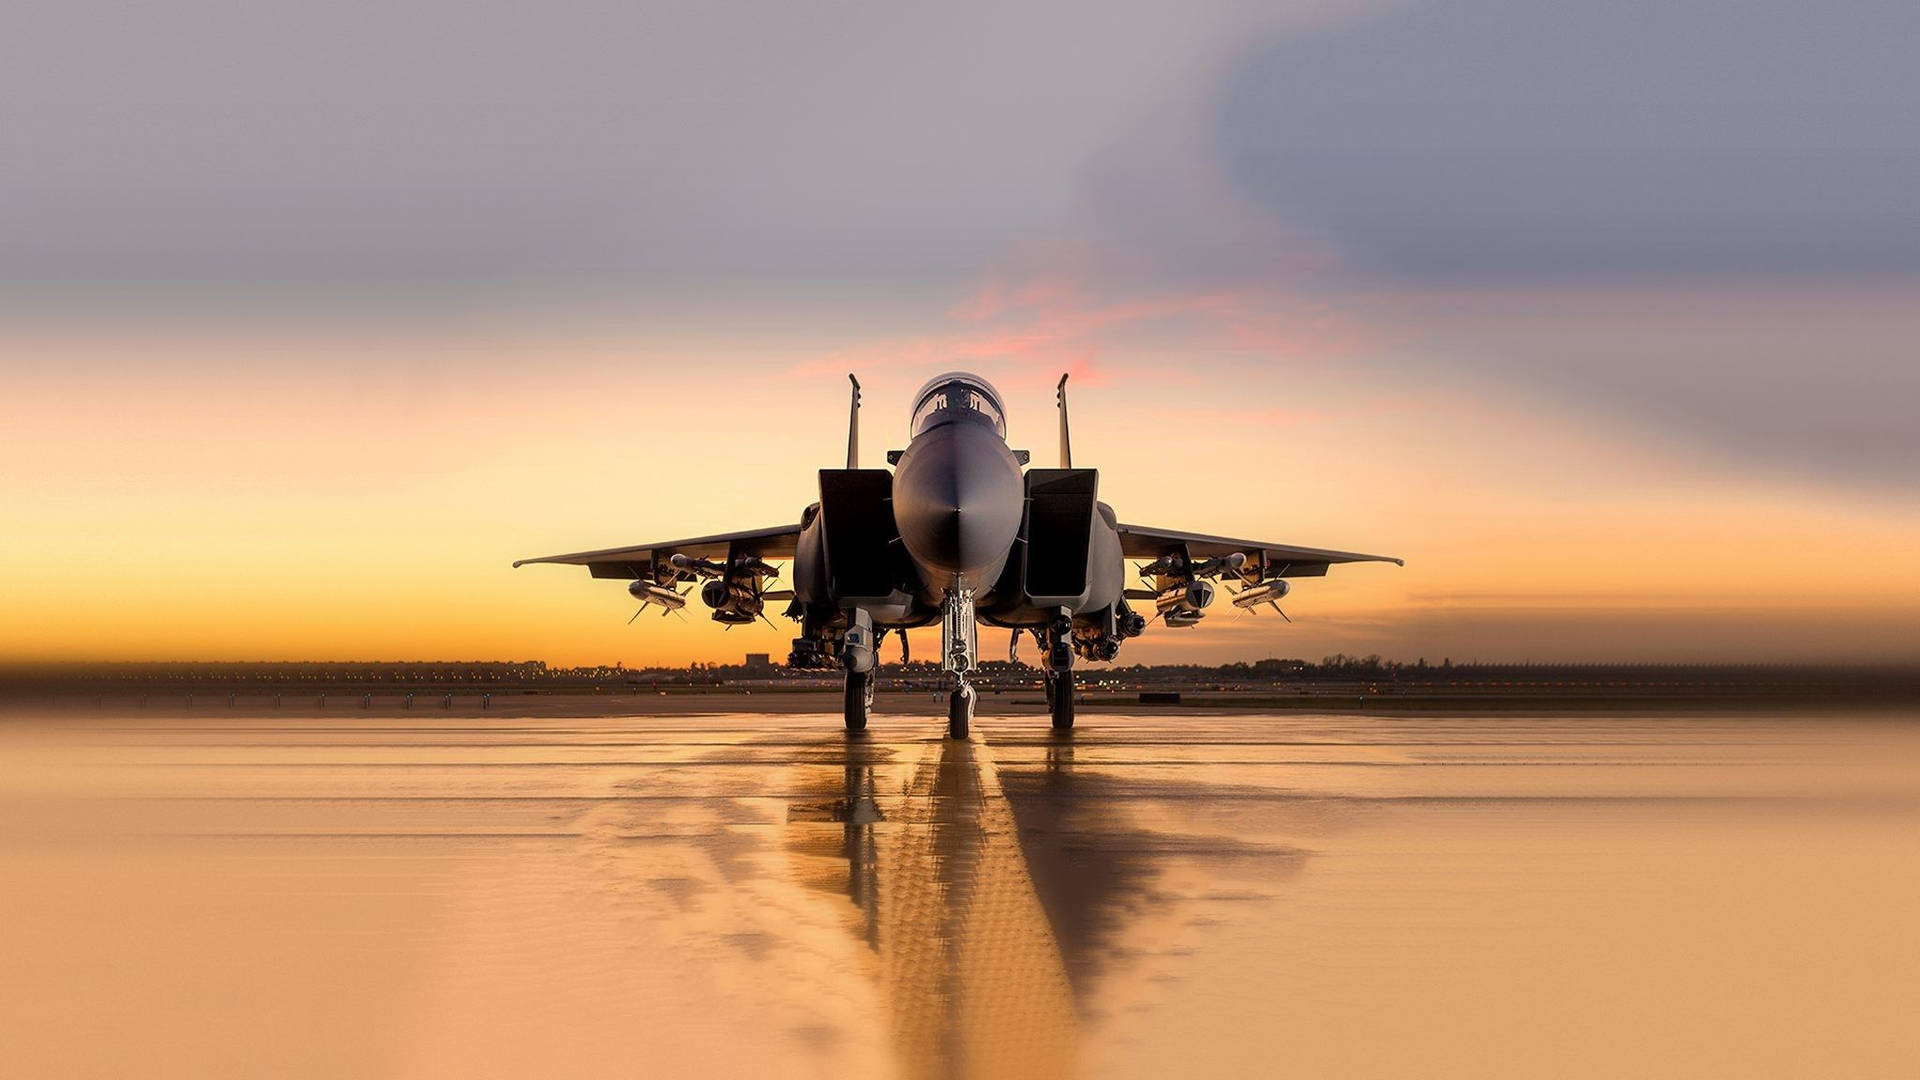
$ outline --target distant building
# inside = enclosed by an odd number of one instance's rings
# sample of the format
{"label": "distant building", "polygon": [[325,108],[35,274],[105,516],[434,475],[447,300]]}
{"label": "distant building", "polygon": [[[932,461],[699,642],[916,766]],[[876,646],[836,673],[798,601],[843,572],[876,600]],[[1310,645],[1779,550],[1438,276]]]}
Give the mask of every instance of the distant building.
{"label": "distant building", "polygon": [[765,671],[772,669],[771,654],[767,653],[746,653],[744,661],[744,668],[755,671]]}

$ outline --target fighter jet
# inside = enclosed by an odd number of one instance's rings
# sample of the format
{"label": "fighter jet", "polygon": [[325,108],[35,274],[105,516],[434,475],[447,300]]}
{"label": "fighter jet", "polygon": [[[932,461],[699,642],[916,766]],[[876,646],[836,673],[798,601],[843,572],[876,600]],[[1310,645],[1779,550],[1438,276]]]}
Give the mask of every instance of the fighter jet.
{"label": "fighter jet", "polygon": [[[853,375],[846,466],[819,470],[819,496],[793,524],[689,539],[527,559],[514,562],[584,565],[594,577],[626,580],[632,598],[665,611],[681,610],[694,582],[714,621],[733,626],[763,619],[766,604],[786,600],[784,615],[799,625],[787,663],[796,668],[841,668],[845,673],[844,718],[848,732],[865,731],[874,698],[877,652],[889,632],[899,633],[905,659],[908,629],[940,624],[949,702],[949,737],[965,740],[975,708],[979,624],[1011,630],[1009,657],[1015,658],[1023,634],[1039,647],[1052,728],[1069,731],[1074,723],[1074,661],[1108,662],[1155,620],[1171,628],[1193,627],[1205,617],[1220,584],[1238,609],[1278,608],[1293,579],[1323,576],[1333,563],[1402,562],[1396,558],[1151,528],[1122,523],[1098,495],[1099,470],[1072,466],[1064,374],[1058,383],[1059,468],[1028,467],[1030,453],[1008,447],[1003,399],[986,380],[963,371],[932,378],[914,397],[908,446],[886,454],[890,469],[859,467],[860,384]],[[772,589],[780,574],[775,562],[788,562],[790,589]],[[1129,559],[1139,577],[1140,588],[1126,585]]]}

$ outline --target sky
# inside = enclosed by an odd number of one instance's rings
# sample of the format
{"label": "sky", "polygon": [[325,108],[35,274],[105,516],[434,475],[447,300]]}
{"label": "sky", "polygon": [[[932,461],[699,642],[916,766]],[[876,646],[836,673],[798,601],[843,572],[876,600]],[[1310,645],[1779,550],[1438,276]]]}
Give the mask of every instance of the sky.
{"label": "sky", "polygon": [[1912,3],[1446,1],[919,6],[408,2],[119,5],[31,0],[8,7],[0,53],[0,657],[36,659],[518,659],[639,665],[784,653],[790,631],[633,614],[623,590],[567,567],[508,568],[514,558],[792,522],[844,451],[845,373],[861,375],[868,452],[903,445],[910,391],[937,371],[978,370],[1006,396],[1013,443],[1052,460],[1052,382],[1071,371],[1076,462],[1101,468],[1101,496],[1131,523],[1401,555],[1407,565],[1344,567],[1295,589],[1287,622],[1229,611],[1128,644],[1127,663],[1375,653],[1408,660],[1693,661],[1920,659],[1920,361],[1920,73],[1907,54],[1920,29]]}

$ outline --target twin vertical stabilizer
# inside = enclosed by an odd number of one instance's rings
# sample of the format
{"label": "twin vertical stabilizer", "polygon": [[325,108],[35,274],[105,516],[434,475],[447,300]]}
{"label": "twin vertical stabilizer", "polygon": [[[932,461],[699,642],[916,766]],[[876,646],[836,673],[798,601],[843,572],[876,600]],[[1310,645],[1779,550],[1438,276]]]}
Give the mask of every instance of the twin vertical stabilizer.
{"label": "twin vertical stabilizer", "polygon": [[1068,412],[1065,388],[1069,374],[1063,373],[1057,385],[1057,395],[1059,418],[1059,468],[1072,468],[1070,444]]}
{"label": "twin vertical stabilizer", "polygon": [[859,426],[858,417],[860,406],[860,385],[854,374],[848,373],[851,386],[851,399],[846,469],[858,469]]}

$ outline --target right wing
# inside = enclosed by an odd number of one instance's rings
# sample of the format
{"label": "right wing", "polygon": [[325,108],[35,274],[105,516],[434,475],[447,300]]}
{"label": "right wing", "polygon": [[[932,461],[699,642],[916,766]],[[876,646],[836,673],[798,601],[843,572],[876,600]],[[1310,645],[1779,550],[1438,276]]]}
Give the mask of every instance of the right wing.
{"label": "right wing", "polygon": [[671,555],[679,554],[698,559],[725,560],[746,556],[768,559],[789,559],[793,557],[801,525],[795,524],[659,543],[522,559],[511,564],[516,568],[526,564],[544,563],[586,566],[594,578],[612,578],[660,580],[660,565]]}
{"label": "right wing", "polygon": [[1119,524],[1118,528],[1123,555],[1132,558],[1154,558],[1178,552],[1192,557],[1207,558],[1241,552],[1252,558],[1264,556],[1267,566],[1280,568],[1278,573],[1268,573],[1268,577],[1323,577],[1330,564],[1358,562],[1388,562],[1404,566],[1403,560],[1394,557],[1278,544]]}

